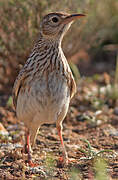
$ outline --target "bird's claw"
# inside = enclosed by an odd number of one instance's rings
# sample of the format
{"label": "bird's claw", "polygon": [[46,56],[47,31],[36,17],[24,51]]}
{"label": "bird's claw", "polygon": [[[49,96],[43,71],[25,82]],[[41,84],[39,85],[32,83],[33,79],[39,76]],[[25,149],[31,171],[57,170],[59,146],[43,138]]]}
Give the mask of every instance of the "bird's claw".
{"label": "bird's claw", "polygon": [[29,162],[28,160],[28,165],[33,168],[34,167],[38,167],[39,165],[35,163],[34,163],[30,160]]}

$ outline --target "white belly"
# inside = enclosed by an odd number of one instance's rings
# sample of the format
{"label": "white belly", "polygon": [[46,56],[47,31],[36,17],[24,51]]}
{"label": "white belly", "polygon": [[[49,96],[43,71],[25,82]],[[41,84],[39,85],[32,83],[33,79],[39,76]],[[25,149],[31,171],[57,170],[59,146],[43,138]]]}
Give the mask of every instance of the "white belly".
{"label": "white belly", "polygon": [[[36,114],[39,116],[40,120],[38,120],[43,122],[44,123],[51,123],[56,122],[60,114],[65,117],[65,113],[67,113],[68,108],[70,100],[70,93],[65,77],[58,74],[58,76],[55,74],[53,73],[49,76],[48,81],[47,83],[45,77],[43,77],[40,79],[38,79],[31,84],[31,87],[29,92],[27,91],[23,94],[19,94],[18,100],[17,103],[17,115],[19,119],[25,122],[26,121],[31,119],[32,120]],[[63,114],[62,112],[63,110]]]}

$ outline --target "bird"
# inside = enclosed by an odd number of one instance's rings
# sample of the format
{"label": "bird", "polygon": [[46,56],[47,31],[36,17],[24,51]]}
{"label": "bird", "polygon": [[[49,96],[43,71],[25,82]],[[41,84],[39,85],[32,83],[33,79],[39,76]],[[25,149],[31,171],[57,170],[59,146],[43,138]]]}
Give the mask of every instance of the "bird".
{"label": "bird", "polygon": [[62,147],[62,159],[63,163],[68,163],[68,157],[66,149],[63,141],[62,132],[62,123],[67,113],[69,106],[70,101],[76,92],[76,84],[70,68],[66,58],[62,50],[61,46],[62,40],[64,36],[70,27],[73,21],[85,16],[84,14],[71,14],[59,12],[51,12],[43,17],[40,23],[39,34],[36,42],[25,64],[19,73],[14,83],[12,95],[13,99],[13,103],[16,113],[18,119],[23,122],[26,128],[26,143],[25,147],[28,154],[28,161],[31,166],[33,164],[32,159],[32,148],[34,147],[38,131],[43,124],[50,124],[55,123]]}

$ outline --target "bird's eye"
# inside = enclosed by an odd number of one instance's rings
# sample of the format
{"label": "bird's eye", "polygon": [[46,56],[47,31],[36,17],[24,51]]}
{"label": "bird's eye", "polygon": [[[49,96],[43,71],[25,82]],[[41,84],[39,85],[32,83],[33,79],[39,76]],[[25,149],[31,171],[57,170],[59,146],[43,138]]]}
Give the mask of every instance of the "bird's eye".
{"label": "bird's eye", "polygon": [[52,20],[55,24],[56,23],[60,20],[56,17],[53,17]]}

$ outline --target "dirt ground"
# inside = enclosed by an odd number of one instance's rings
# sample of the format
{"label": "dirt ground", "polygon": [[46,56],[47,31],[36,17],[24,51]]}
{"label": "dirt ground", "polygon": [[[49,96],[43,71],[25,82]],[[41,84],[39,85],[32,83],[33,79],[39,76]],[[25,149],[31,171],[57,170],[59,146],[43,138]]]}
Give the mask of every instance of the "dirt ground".
{"label": "dirt ground", "polygon": [[[97,174],[101,173],[106,174],[106,178],[101,179],[118,179],[118,106],[117,102],[112,96],[111,84],[112,80],[109,74],[104,73],[104,74],[94,76],[91,78],[83,78],[79,81],[77,94],[76,95],[71,102],[69,110],[66,118],[63,123],[63,135],[66,148],[68,155],[71,160],[68,165],[63,165],[59,163],[59,158],[62,154],[62,150],[60,144],[55,125],[43,125],[40,130],[38,134],[36,144],[33,150],[33,161],[38,164],[38,167],[32,168],[28,166],[27,159],[27,154],[22,154],[23,137],[24,129],[23,124],[17,120],[17,119],[11,105],[11,99],[9,99],[10,94],[5,92],[8,90],[1,87],[0,105],[1,103],[0,112],[0,159],[0,179],[5,179],[9,180],[16,179],[61,179],[65,180],[72,179],[91,179],[100,179],[100,175]],[[107,92],[109,89],[109,93]]]}

